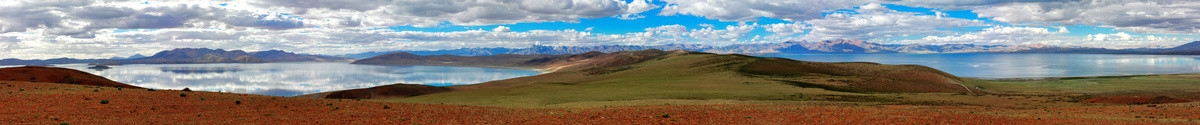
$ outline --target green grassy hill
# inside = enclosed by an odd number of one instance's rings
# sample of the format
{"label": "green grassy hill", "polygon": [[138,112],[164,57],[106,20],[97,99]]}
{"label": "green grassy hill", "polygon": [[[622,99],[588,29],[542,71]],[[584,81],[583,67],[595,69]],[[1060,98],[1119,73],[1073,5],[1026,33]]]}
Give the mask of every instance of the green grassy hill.
{"label": "green grassy hill", "polygon": [[560,56],[553,59],[534,59],[536,67],[556,71],[551,73],[469,85],[448,86],[456,91],[403,98],[381,99],[375,101],[444,104],[504,106],[541,106],[595,102],[662,100],[700,100],[709,101],[732,100],[802,100],[859,101],[873,101],[894,102],[882,97],[868,96],[872,94],[886,94],[906,92],[957,93],[979,93],[980,90],[964,86],[960,78],[928,67],[912,65],[884,65],[872,63],[827,63],[798,61],[780,58],[769,58],[730,54],[716,54],[680,51],[645,50],[618,52],[598,55],[594,53],[574,56]]}

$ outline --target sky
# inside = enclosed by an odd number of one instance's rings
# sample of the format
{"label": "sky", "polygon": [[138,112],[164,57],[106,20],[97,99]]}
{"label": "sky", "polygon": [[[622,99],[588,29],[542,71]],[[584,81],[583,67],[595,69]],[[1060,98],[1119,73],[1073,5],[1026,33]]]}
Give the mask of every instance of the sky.
{"label": "sky", "polygon": [[481,47],[503,47],[520,48],[535,45],[562,46],[696,44],[721,45],[852,39],[885,44],[914,44],[937,45],[948,44],[1023,45],[1036,44],[1124,49],[1131,48],[1165,48],[1200,40],[1200,1],[1188,0],[861,0],[857,1],[825,0],[157,0],[149,1],[127,0],[0,0],[0,54],[0,58],[43,59],[68,57],[80,59],[122,57],[136,54],[151,55],[159,51],[177,48],[206,48],[254,51],[279,50],[302,53],[335,55],[377,51],[450,49]]}

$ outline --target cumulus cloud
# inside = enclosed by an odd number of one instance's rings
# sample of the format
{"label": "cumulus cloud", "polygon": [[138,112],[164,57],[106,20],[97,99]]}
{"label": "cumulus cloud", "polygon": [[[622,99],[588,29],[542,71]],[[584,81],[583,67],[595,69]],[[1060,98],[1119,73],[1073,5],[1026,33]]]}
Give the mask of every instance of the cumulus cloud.
{"label": "cumulus cloud", "polygon": [[759,17],[763,17],[781,19],[789,21],[798,21],[812,19],[818,19],[822,17],[822,13],[829,12],[834,10],[850,8],[872,2],[864,1],[837,0],[833,1],[825,0],[664,0],[667,4],[658,15],[688,15],[699,16],[711,19],[717,19],[721,21],[754,21]]}
{"label": "cumulus cloud", "polygon": [[499,26],[491,30],[494,32],[509,32],[512,30],[508,27],[503,26]]}
{"label": "cumulus cloud", "polygon": [[[991,0],[876,0],[854,1],[800,0],[663,0],[664,5],[655,5],[646,0],[507,0],[501,1],[449,0],[250,0],[144,1],[40,0],[13,0],[0,5],[0,57],[37,59],[62,57],[99,58],[137,54],[152,54],[157,51],[181,47],[198,47],[248,50],[252,51],[276,49],[306,53],[341,54],[375,51],[452,49],[463,47],[527,47],[534,44],[582,46],[597,45],[652,45],[678,43],[718,45],[796,40],[860,39],[886,43],[947,44],[954,43],[989,44],[1031,44],[1107,46],[1164,46],[1192,40],[1164,35],[1144,35],[1138,33],[1200,33],[1200,15],[1195,14],[1200,3],[1163,0],[1138,1],[1124,0],[1074,0],[1068,1],[1034,0],[999,1]],[[547,22],[578,22],[582,19],[613,17],[627,20],[645,18],[641,13],[655,9],[662,9],[657,15],[685,15],[725,21],[742,22],[737,25],[716,26],[702,23],[697,29],[679,25],[664,25],[627,33],[593,34],[591,26],[578,32],[572,29],[549,29],[514,31],[509,26],[498,26],[494,28],[452,32],[396,31],[378,28],[393,26],[431,27],[448,25],[469,26]],[[1063,36],[1069,31],[1060,25],[1080,24],[1114,28],[1132,33],[1100,33],[1083,36]],[[971,10],[983,17],[1018,26],[1006,26],[982,21],[947,17],[943,10]],[[887,4],[935,8],[932,14],[896,11],[887,8]],[[746,22],[775,17],[789,22],[763,25]],[[979,31],[951,31],[956,28],[992,26]],[[759,28],[771,33],[766,36],[748,36]],[[892,37],[929,36],[912,40],[891,40]]]}
{"label": "cumulus cloud", "polygon": [[726,29],[715,29],[710,23],[701,29],[688,29],[684,26],[676,24],[677,25],[668,25],[656,27],[646,28],[646,32],[640,33],[629,33],[632,34],[644,34],[640,36],[653,36],[671,38],[676,38],[673,40],[667,40],[676,42],[681,41],[687,41],[693,39],[698,40],[689,43],[712,44],[731,44],[731,41],[735,41],[742,38],[745,38],[748,33],[756,29],[757,24],[749,24],[729,25],[724,28]]}
{"label": "cumulus cloud", "polygon": [[955,36],[928,36],[921,39],[913,40],[907,40],[897,41],[897,43],[910,44],[972,44],[995,45],[1020,45],[1051,40],[1058,40],[1061,38],[1052,38],[1059,34],[1068,33],[1065,31],[1051,31],[1047,28],[1029,27],[1012,27],[1001,26],[997,27],[986,28],[979,32],[973,32]]}
{"label": "cumulus cloud", "polygon": [[94,37],[98,30],[107,29],[149,29],[172,28],[247,28],[281,30],[311,27],[340,28],[398,26],[436,26],[448,22],[454,25],[472,25],[512,24],[524,22],[576,22],[581,19],[622,16],[629,17],[656,7],[643,0],[628,2],[609,0],[520,0],[516,1],[414,0],[395,1],[353,0],[343,1],[311,0],[207,1],[98,1],[76,0],[19,0],[0,6],[0,33],[40,30],[45,34],[87,38]]}
{"label": "cumulus cloud", "polygon": [[267,0],[250,2],[252,5],[273,10],[280,10],[296,14],[304,18],[330,21],[321,23],[332,26],[340,26],[336,21],[348,21],[348,24],[372,26],[384,26],[407,25],[423,27],[441,25],[444,21],[456,25],[465,25],[472,26],[502,24],[512,24],[526,22],[553,22],[557,21],[570,22],[577,22],[582,18],[620,17],[626,19],[635,19],[640,17],[636,14],[658,7],[650,4],[644,0],[636,0],[629,2],[610,0],[529,0],[495,1],[453,0],[437,0],[365,1],[294,0]]}
{"label": "cumulus cloud", "polygon": [[46,35],[63,36],[69,36],[77,38],[93,38],[99,29],[147,29],[170,28],[251,28],[274,29],[291,29],[304,27],[303,22],[298,19],[276,13],[271,13],[223,8],[218,6],[185,2],[166,2],[162,4],[135,4],[119,1],[107,2],[47,1],[35,0],[31,1],[17,1],[13,4],[8,6],[0,6],[0,33],[15,32],[21,32],[36,30]]}
{"label": "cumulus cloud", "polygon": [[[814,19],[822,19],[822,14],[836,10],[847,9],[854,9],[857,5],[859,9],[875,9],[883,7],[875,3],[882,3],[953,10],[970,10],[982,17],[1002,22],[1033,26],[1044,26],[1060,24],[1070,25],[1080,24],[1115,28],[1119,30],[1143,33],[1194,34],[1200,34],[1200,14],[1200,3],[1188,0],[1002,0],[878,0],[846,1],[804,0],[665,0],[666,5],[660,15],[689,15],[698,16],[725,21],[754,21],[760,17],[782,19],[790,21],[800,21]],[[859,6],[865,4],[869,6]]]}
{"label": "cumulus cloud", "polygon": [[1059,29],[1052,32],[1049,28],[1031,27],[1015,27],[1000,26],[983,29],[981,32],[973,32],[960,35],[944,36],[930,36],[919,39],[911,40],[903,40],[897,41],[894,43],[907,44],[931,44],[935,45],[946,44],[971,44],[994,45],[1019,45],[1040,44],[1062,46],[1078,46],[1117,49],[1138,48],[1159,48],[1172,46],[1182,44],[1189,40],[1175,37],[1171,37],[1148,35],[1133,35],[1122,32],[1111,34],[1091,34],[1084,37],[1074,37],[1060,35],[1070,33],[1065,28],[1057,27]]}
{"label": "cumulus cloud", "polygon": [[762,25],[763,28],[767,31],[774,33],[773,35],[769,36],[777,39],[780,38],[789,37],[794,35],[796,34],[803,33],[811,28],[806,25],[808,24],[800,23],[780,23],[778,24],[772,24]]}
{"label": "cumulus cloud", "polygon": [[961,1],[957,0],[932,0],[928,1],[922,0],[905,0],[896,4],[928,7],[957,9],[964,10],[969,9],[983,17],[1002,22],[1036,26],[1041,26],[1059,24],[1071,25],[1078,24],[1116,28],[1117,30],[1130,31],[1142,33],[1200,34],[1200,15],[1194,14],[1200,12],[1200,3],[1188,0],[1071,0],[1057,1],[1035,0],[1002,1],[972,0]]}
{"label": "cumulus cloud", "polygon": [[878,4],[867,4],[852,12],[839,12],[828,14],[822,19],[816,19],[805,21],[804,23],[810,24],[811,31],[801,39],[812,41],[817,40],[824,40],[845,38],[850,39],[875,39],[895,37],[932,35],[950,35],[958,33],[954,31],[939,30],[939,28],[949,28],[975,26],[991,26],[983,21],[954,18],[943,18],[933,15],[922,15],[914,13],[900,12],[884,8],[878,7]]}
{"label": "cumulus cloud", "polygon": [[572,29],[556,30],[534,30],[515,32],[506,27],[501,26],[490,30],[474,30],[447,32],[397,31],[384,29],[358,28],[327,29],[321,28],[301,28],[289,30],[248,29],[244,30],[197,28],[180,28],[118,32],[114,30],[106,30],[92,38],[48,37],[38,34],[24,34],[12,33],[0,34],[0,47],[4,53],[0,53],[0,57],[30,59],[41,59],[67,57],[76,58],[97,58],[120,57],[136,54],[148,55],[163,50],[188,47],[234,49],[250,51],[258,51],[278,49],[292,52],[326,54],[348,54],[375,51],[456,49],[466,47],[498,47],[521,48],[534,45],[570,46],[620,45],[656,45],[677,43],[723,45],[733,44],[738,42],[730,42],[744,37],[758,26],[753,24],[727,25],[723,30],[712,27],[689,29],[680,25],[669,25],[647,28],[645,32],[637,32],[621,34],[594,34],[587,31],[577,31]]}
{"label": "cumulus cloud", "polygon": [[1075,44],[1082,46],[1088,46],[1108,48],[1115,48],[1119,49],[1126,48],[1162,48],[1171,47],[1187,43],[1191,39],[1187,39],[1175,37],[1148,35],[1134,35],[1123,32],[1117,32],[1119,33],[1107,34],[1100,33],[1098,34],[1090,34],[1082,38],[1082,40],[1077,40]]}

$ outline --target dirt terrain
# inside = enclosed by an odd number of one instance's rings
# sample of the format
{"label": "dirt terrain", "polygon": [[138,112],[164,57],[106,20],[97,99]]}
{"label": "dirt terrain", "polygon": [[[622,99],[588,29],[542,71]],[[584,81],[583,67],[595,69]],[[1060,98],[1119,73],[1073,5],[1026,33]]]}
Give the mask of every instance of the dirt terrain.
{"label": "dirt terrain", "polygon": [[4,81],[0,83],[0,103],[0,123],[11,124],[248,124],[569,124],[573,123],[606,124],[792,124],[799,123],[822,124],[1058,124],[1200,124],[1200,103],[1184,103],[1162,104],[1152,107],[1137,105],[1102,105],[1066,108],[1024,109],[995,108],[972,106],[866,105],[838,104],[819,105],[803,104],[738,104],[716,105],[673,105],[669,104],[586,108],[556,108],[526,109],[428,104],[412,104],[330,99],[313,99],[210,92],[167,90],[148,91],[144,89],[118,88],[46,83]]}

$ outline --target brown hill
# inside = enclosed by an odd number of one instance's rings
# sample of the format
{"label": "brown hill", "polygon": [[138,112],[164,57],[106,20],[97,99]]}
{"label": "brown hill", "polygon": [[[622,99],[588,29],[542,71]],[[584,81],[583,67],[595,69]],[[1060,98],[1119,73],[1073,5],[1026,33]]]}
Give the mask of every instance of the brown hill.
{"label": "brown hill", "polygon": [[398,98],[416,96],[420,95],[437,93],[450,91],[451,89],[442,87],[414,84],[394,84],[390,85],[380,86],[375,87],[349,90],[337,91],[329,93],[322,98],[339,99],[369,99],[392,98]]}
{"label": "brown hill", "polygon": [[105,78],[81,71],[71,69],[51,67],[29,66],[22,67],[0,68],[0,81],[21,81],[38,82],[55,83],[70,84],[87,85],[112,87],[133,88],[142,88],[139,87],[113,81]]}

